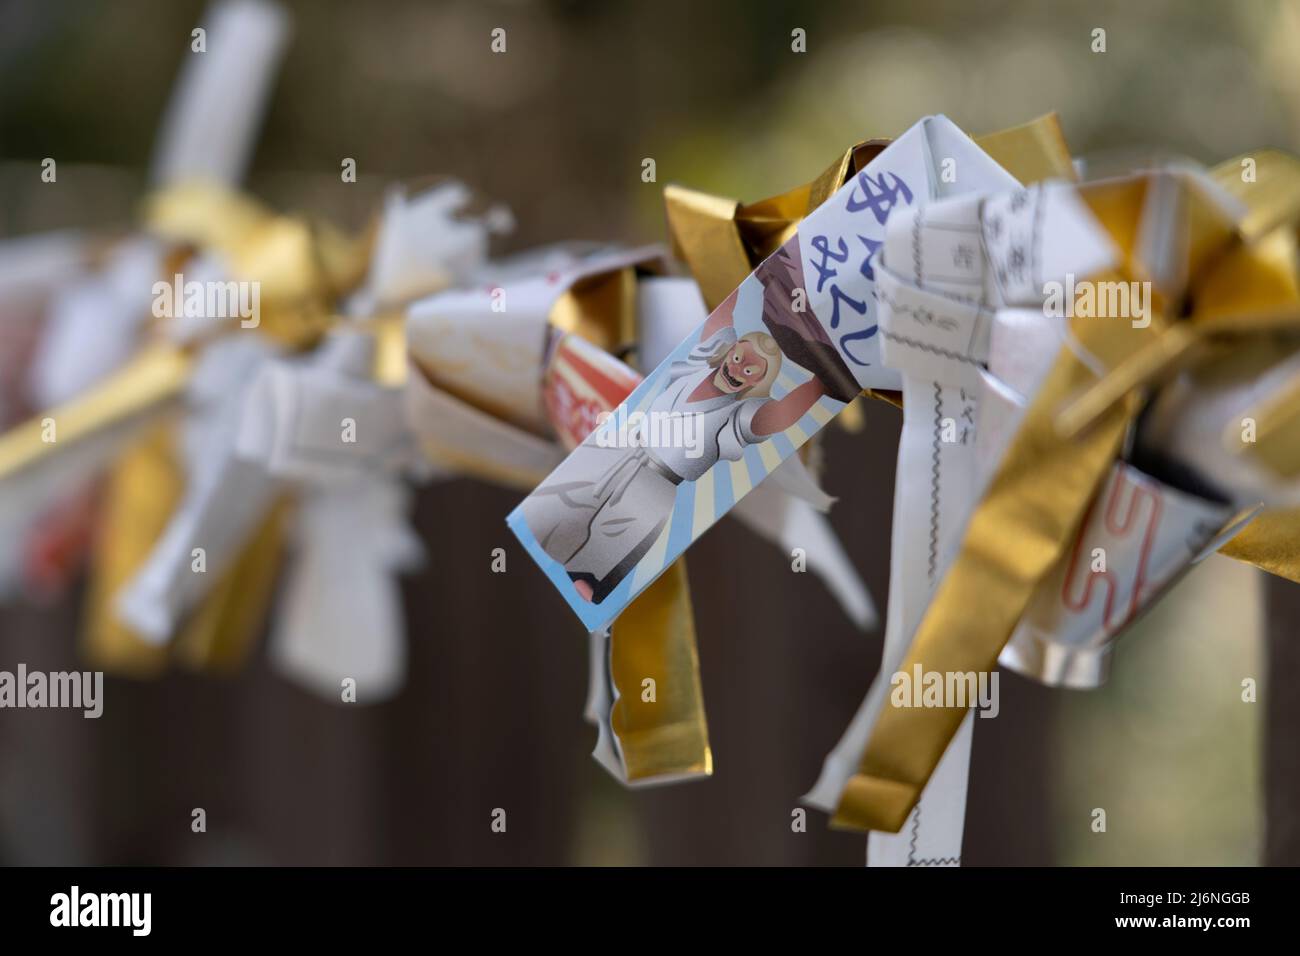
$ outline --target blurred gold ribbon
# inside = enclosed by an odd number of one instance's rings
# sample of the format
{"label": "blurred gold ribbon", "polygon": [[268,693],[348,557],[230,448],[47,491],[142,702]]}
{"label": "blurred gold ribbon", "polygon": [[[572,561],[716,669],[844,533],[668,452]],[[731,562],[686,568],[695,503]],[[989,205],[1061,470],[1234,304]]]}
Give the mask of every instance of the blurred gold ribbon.
{"label": "blurred gold ribbon", "polygon": [[[146,221],[152,233],[173,244],[169,260],[178,267],[197,249],[220,253],[232,280],[260,282],[261,319],[256,332],[295,349],[309,347],[336,321],[332,307],[339,296],[355,286],[365,271],[369,236],[351,241],[332,229],[273,214],[247,198],[222,188],[190,184],[169,188],[148,199]],[[193,349],[161,340],[146,346],[124,366],[75,399],[36,415],[0,436],[0,479],[6,478],[80,442],[156,412],[183,392],[192,369]],[[52,417],[58,425],[58,442],[42,441],[43,420]],[[214,323],[214,334],[231,334],[237,327],[237,319]]]}
{"label": "blurred gold ribbon", "polygon": [[[1243,257],[1243,247],[1232,250],[1232,261],[1201,289],[1201,321],[1239,327],[1294,323],[1300,297],[1300,278],[1294,265],[1300,256],[1294,224],[1300,219],[1300,163],[1294,158],[1271,149],[1227,161],[1211,171],[1215,181],[1245,205],[1248,212],[1239,226],[1243,238],[1259,254]],[[1300,584],[1300,509],[1265,510],[1219,550],[1223,553]],[[1296,453],[1300,446],[1300,388],[1294,386],[1256,413],[1257,441],[1250,445],[1238,441],[1228,445],[1228,453],[1254,455],[1283,477],[1295,477],[1300,468]],[[1242,176],[1244,164],[1253,165],[1253,182]]]}
{"label": "blurred gold ribbon", "polygon": [[[1225,230],[1211,203],[1186,176],[1173,180],[1182,192],[1179,251],[1188,277],[1186,291],[1158,288],[1150,327],[1137,329],[1131,323],[1075,318],[1069,323],[1078,348],[1062,350],[970,519],[956,556],[921,623],[900,671],[988,672],[1039,585],[1070,544],[1094,492],[1120,452],[1124,438],[1148,390],[1178,370],[1206,370],[1231,358],[1249,334],[1295,328],[1300,319],[1293,248],[1300,166],[1281,154],[1257,155],[1261,170],[1249,211],[1236,230]],[[965,708],[886,708],[880,714],[857,770],[843,791],[832,823],[849,828],[899,831],[967,712]],[[1120,273],[1092,278],[1110,281],[1148,280],[1157,274],[1139,242],[1147,196],[1161,173],[1083,186],[1080,193],[1126,258]],[[1277,562],[1278,554],[1257,545],[1237,548],[1237,556]],[[1271,236],[1280,228],[1292,243],[1291,256],[1280,255]],[[1079,360],[1079,352],[1090,354],[1107,372],[1100,378]],[[1290,516],[1273,527],[1275,533],[1295,526]]]}
{"label": "blurred gold ribbon", "polygon": [[[91,600],[83,634],[83,653],[99,666],[142,677],[160,671],[168,658],[195,669],[228,672],[241,665],[265,623],[283,550],[283,529],[289,503],[285,498],[256,526],[234,560],[184,622],[173,641],[161,648],[145,641],[114,615],[111,600],[144,564],[179,503],[186,479],[177,456],[180,423],[166,420],[120,458],[111,470],[102,530],[92,556]],[[145,228],[183,252],[190,249],[220,256],[231,279],[258,283],[261,307],[257,332],[294,351],[314,346],[336,320],[335,302],[361,281],[367,264],[370,236],[350,239],[326,225],[276,214],[242,194],[202,183],[183,183],[155,194],[146,201]],[[234,322],[214,330],[219,334],[235,334]]]}
{"label": "blurred gold ribbon", "polygon": [[[91,560],[92,579],[82,649],[95,665],[137,676],[156,674],[170,657],[199,668],[227,669],[239,663],[263,623],[280,554],[283,507],[277,508],[252,534],[235,563],[220,579],[166,649],[149,644],[119,622],[111,609],[111,599],[144,563],[179,502],[185,478],[176,453],[178,425],[170,411],[185,390],[194,364],[194,346],[184,347],[160,339],[81,396],[39,414],[0,436],[0,479],[10,478],[82,443],[118,429],[143,428],[144,434],[111,465],[100,526]],[[292,349],[311,347],[335,321],[334,303],[363,278],[369,253],[370,235],[351,240],[329,227],[273,213],[243,195],[215,186],[188,182],[149,196],[144,217],[147,231],[170,244],[166,264],[179,270],[197,250],[220,255],[229,279],[260,283],[260,320],[256,332]],[[49,417],[58,425],[58,443],[41,441],[42,422]],[[234,320],[213,323],[212,335],[235,333],[239,326]]]}
{"label": "blurred gold ribbon", "polygon": [[335,304],[362,281],[368,266],[373,228],[355,238],[346,236],[328,224],[299,217],[276,214],[242,194],[205,184],[180,184],[152,195],[145,204],[145,224],[151,233],[182,248],[187,246],[219,255],[231,279],[259,283],[262,311],[257,331],[293,349],[312,347],[336,321]]}
{"label": "blurred gold ribbon", "polygon": [[161,646],[148,643],[118,619],[111,604],[120,590],[133,578],[154,547],[181,498],[185,481],[174,445],[178,429],[172,420],[160,421],[118,459],[108,476],[101,518],[90,566],[91,579],[81,649],[91,666],[138,678],[159,676],[171,659],[195,670],[230,672],[241,664],[262,627],[270,603],[283,546],[283,531],[286,504],[282,503],[259,526],[169,644]]}

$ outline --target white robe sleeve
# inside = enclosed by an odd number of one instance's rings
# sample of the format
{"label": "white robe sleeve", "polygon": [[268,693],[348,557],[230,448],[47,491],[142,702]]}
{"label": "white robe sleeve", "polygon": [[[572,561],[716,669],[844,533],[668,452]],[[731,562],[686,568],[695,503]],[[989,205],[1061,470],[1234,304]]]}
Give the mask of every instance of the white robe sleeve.
{"label": "white robe sleeve", "polygon": [[739,460],[742,456],[746,445],[759,443],[769,437],[755,434],[752,426],[753,420],[758,411],[769,399],[763,398],[742,399],[737,405],[727,425],[722,428],[718,436],[719,452],[720,459]]}

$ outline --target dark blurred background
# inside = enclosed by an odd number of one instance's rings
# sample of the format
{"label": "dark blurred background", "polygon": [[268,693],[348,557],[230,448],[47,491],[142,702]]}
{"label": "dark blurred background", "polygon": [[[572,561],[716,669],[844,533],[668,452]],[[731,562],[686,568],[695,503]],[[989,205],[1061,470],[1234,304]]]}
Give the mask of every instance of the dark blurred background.
{"label": "dark blurred background", "polygon": [[[405,583],[411,655],[407,689],[388,704],[340,708],[273,677],[260,658],[230,680],[174,673],[154,683],[106,679],[107,710],[98,722],[67,711],[0,711],[0,863],[545,864],[861,864],[865,842],[811,813],[807,833],[791,832],[790,815],[865,693],[879,661],[880,633],[856,633],[818,583],[733,522],[721,522],[689,554],[716,774],[707,781],[631,794],[589,760],[595,732],[580,718],[586,687],[586,640],[567,609],[503,526],[518,494],[465,479],[423,492],[415,516],[431,561]],[[1258,146],[1300,148],[1300,3],[1289,0],[1238,2],[775,2],[321,2],[287,2],[295,27],[247,185],[278,208],[315,210],[356,228],[392,179],[447,174],[513,209],[518,225],[500,252],[565,238],[663,241],[662,184],[674,181],[752,201],[808,180],[857,139],[895,135],[926,112],[943,112],[974,135],[1058,110],[1074,153],[1109,163],[1158,152],[1211,163]],[[1291,822],[1279,796],[1295,783],[1295,712],[1240,702],[1240,684],[1288,646],[1300,608],[1276,618],[1274,646],[1265,633],[1265,586],[1253,570],[1216,557],[1197,569],[1120,647],[1113,683],[1097,693],[1051,692],[1004,673],[1001,719],[977,722],[965,863],[1254,864]],[[144,193],[154,132],[204,4],[188,0],[0,0],[0,235],[129,224]],[[826,488],[840,498],[832,517],[879,605],[885,600],[897,412],[872,404],[862,435],[828,428]],[[80,589],[49,603],[19,603],[0,610],[0,668],[70,669],[80,598]],[[58,188],[40,183],[41,158],[59,160]],[[510,573],[490,574],[488,554],[506,547]],[[358,183],[339,183],[341,158],[357,159]],[[488,51],[492,28],[507,28],[507,54]],[[1108,833],[1090,831],[1092,807],[1108,808]],[[490,833],[490,811],[508,809],[508,833]],[[1294,833],[1270,850],[1274,862],[1296,853]],[[208,833],[190,832],[193,807],[207,809]],[[658,183],[640,181],[644,157],[656,159]],[[807,30],[807,53],[791,52],[793,28]],[[1106,29],[1106,53],[1092,52],[1094,28]]]}

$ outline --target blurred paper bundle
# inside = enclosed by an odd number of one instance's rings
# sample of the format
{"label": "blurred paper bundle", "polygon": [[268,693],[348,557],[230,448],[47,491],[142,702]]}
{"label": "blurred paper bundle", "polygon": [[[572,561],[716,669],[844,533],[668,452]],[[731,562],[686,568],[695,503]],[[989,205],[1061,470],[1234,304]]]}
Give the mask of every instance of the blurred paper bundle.
{"label": "blurred paper bundle", "polygon": [[[510,228],[510,215],[498,206],[468,212],[474,200],[459,183],[390,188],[366,229],[352,235],[314,217],[276,213],[237,191],[288,26],[272,5],[233,0],[214,6],[205,28],[209,55],[192,60],[178,84],[162,131],[150,194],[135,231],[93,240],[76,235],[13,240],[3,249],[5,307],[9,320],[7,430],[0,440],[6,590],[54,593],[86,562],[92,575],[81,646],[90,665],[137,677],[157,676],[172,664],[227,674],[240,668],[270,617],[270,660],[283,675],[329,699],[371,703],[390,698],[404,681],[407,642],[395,576],[456,543],[421,541],[407,524],[411,486],[463,474],[521,489],[537,481],[641,380],[629,362],[645,366],[704,313],[694,279],[671,276],[664,250],[569,242],[490,260],[489,238]],[[621,780],[646,782],[710,772],[711,765],[684,571],[609,633],[593,633],[590,718],[600,729],[598,756]],[[739,517],[776,544],[823,542],[814,564],[859,627],[872,619],[871,601],[822,514],[831,503],[801,460],[792,461]],[[618,685],[632,679],[627,658],[675,685],[674,707],[641,708]]]}

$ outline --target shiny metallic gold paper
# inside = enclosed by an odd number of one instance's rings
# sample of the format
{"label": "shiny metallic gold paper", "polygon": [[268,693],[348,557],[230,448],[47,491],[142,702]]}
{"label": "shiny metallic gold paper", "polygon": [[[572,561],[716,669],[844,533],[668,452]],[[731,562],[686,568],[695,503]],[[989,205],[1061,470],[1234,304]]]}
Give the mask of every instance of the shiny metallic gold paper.
{"label": "shiny metallic gold paper", "polygon": [[[88,438],[158,411],[169,401],[179,396],[188,380],[191,361],[186,353],[169,345],[161,344],[146,349],[119,370],[78,398],[38,414],[0,436],[0,480]],[[53,441],[48,438],[47,420],[54,424]]]}
{"label": "shiny metallic gold paper", "polygon": [[[1063,349],[969,522],[955,559],[943,579],[899,670],[954,673],[991,671],[1040,582],[1063,555],[1099,485],[1118,452],[1136,407],[1133,402],[1110,406],[1080,437],[1064,438],[1055,425],[1060,403],[1094,381],[1095,376],[1072,351]],[[898,832],[967,712],[967,708],[885,708],[879,716],[858,770],[844,789],[832,823],[843,827]],[[1102,357],[1118,358],[1112,331],[1121,327],[1138,334],[1128,323],[1101,324],[1092,319],[1073,320],[1072,327],[1083,347]]]}
{"label": "shiny metallic gold paper", "polygon": [[281,551],[284,507],[278,509],[263,523],[168,645],[157,645],[147,642],[118,619],[111,602],[147,559],[181,499],[185,479],[175,451],[175,422],[163,420],[152,427],[118,459],[108,475],[100,527],[91,561],[91,581],[82,633],[81,649],[90,664],[111,672],[138,678],[159,676],[174,659],[194,669],[229,672],[241,665],[263,625],[273,589]]}
{"label": "shiny metallic gold paper", "polygon": [[[1294,352],[1300,320],[1294,223],[1300,211],[1300,163],[1262,154],[1253,168],[1259,178],[1249,188],[1229,190],[1248,199],[1246,216],[1235,230],[1218,202],[1193,180],[1160,174],[1086,185],[1080,192],[1126,257],[1123,272],[1115,280],[1153,280],[1157,313],[1148,329],[1134,328],[1132,323],[1075,318],[1070,322],[1077,349],[1062,351],[970,521],[954,563],[941,584],[901,668],[947,672],[988,671],[1042,577],[1058,561],[1100,479],[1114,459],[1146,394],[1173,375],[1213,374],[1255,351],[1274,360]],[[965,708],[884,709],[875,727],[858,770],[843,792],[834,822],[845,827],[898,831],[966,713]],[[1298,576],[1295,511],[1266,512],[1223,548],[1224,552],[1295,580]],[[1277,392],[1261,412],[1267,424],[1271,450],[1244,449],[1285,475],[1297,468],[1293,449],[1300,440],[1300,389]],[[1145,220],[1169,189],[1180,189],[1174,208],[1175,241],[1152,247]],[[1081,352],[1100,362],[1107,372],[1099,378],[1076,357]],[[1257,337],[1282,333],[1289,338],[1270,343]],[[1229,183],[1240,166],[1226,163]],[[1185,286],[1167,279],[1186,276]],[[1170,322],[1164,313],[1186,317]]]}
{"label": "shiny metallic gold paper", "polygon": [[680,559],[624,611],[611,628],[611,678],[618,695],[611,713],[611,727],[619,742],[629,783],[658,779],[712,773],[712,763],[697,656],[694,624],[684,559]]}

